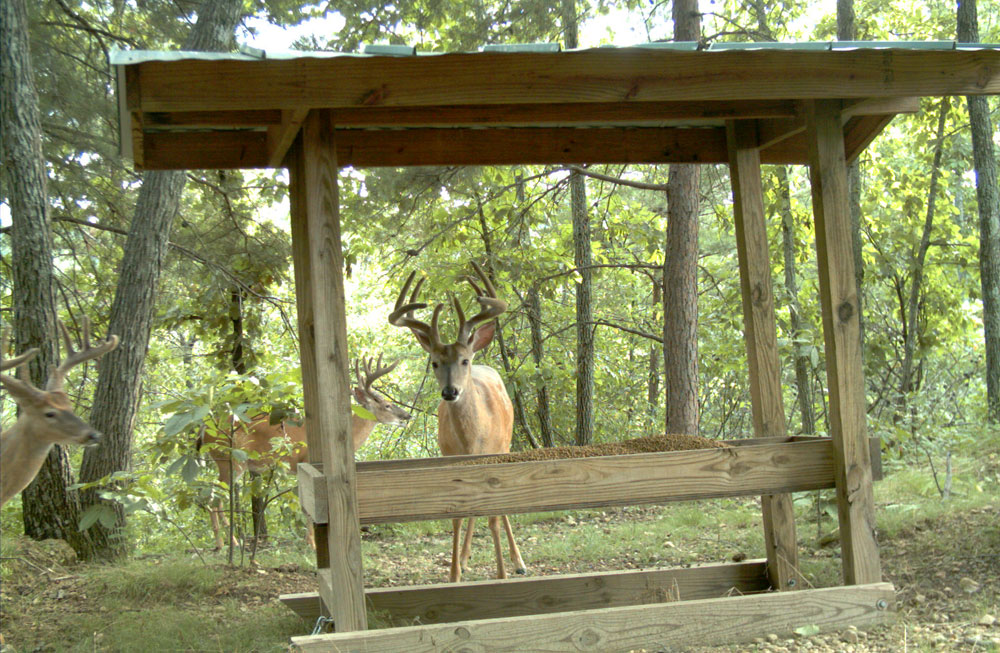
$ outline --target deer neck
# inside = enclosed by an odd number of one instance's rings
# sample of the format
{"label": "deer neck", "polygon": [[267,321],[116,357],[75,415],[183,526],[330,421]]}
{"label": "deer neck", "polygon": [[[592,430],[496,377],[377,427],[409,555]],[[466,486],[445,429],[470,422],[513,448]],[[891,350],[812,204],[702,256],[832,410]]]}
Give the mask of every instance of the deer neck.
{"label": "deer neck", "polygon": [[438,408],[439,426],[439,443],[445,456],[475,453],[499,453],[490,449],[496,448],[492,437],[493,423],[489,390],[484,383],[474,377],[456,401],[441,401]]}
{"label": "deer neck", "polygon": [[0,472],[0,506],[15,496],[31,482],[41,467],[52,447],[52,443],[39,440],[28,428],[23,417],[15,425],[0,435],[0,460],[3,468]]}
{"label": "deer neck", "polygon": [[352,413],[351,418],[351,432],[354,451],[357,451],[365,442],[373,431],[377,422],[372,420],[368,420],[360,417]]}

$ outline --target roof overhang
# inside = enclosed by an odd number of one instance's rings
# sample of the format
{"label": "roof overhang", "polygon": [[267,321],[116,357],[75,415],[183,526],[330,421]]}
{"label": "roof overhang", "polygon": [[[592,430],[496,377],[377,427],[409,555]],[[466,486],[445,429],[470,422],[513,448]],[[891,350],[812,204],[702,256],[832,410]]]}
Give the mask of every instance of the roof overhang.
{"label": "roof overhang", "polygon": [[141,169],[252,168],[278,167],[309,110],[329,109],[336,128],[337,162],[342,166],[473,165],[531,163],[722,163],[728,161],[724,124],[731,120],[754,120],[763,163],[806,163],[804,108],[812,100],[837,99],[843,104],[845,150],[849,159],[860,153],[897,113],[917,111],[920,96],[1000,94],[1000,51],[993,49],[871,49],[820,51],[775,49],[687,51],[635,47],[590,49],[564,52],[484,52],[400,57],[303,53],[282,57],[185,53],[118,53],[112,61],[117,75],[123,151]]}

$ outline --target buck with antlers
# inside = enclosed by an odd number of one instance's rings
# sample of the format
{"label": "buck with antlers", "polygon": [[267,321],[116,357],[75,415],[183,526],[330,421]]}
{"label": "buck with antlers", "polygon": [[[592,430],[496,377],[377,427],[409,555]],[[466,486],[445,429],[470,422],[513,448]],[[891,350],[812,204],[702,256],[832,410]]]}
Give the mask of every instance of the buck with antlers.
{"label": "buck with antlers", "polygon": [[[298,464],[307,460],[306,427],[283,422],[271,425],[268,414],[257,415],[248,425],[238,425],[231,435],[222,428],[199,437],[198,448],[209,443],[209,455],[217,467],[219,482],[228,485],[240,478],[247,469],[258,472],[273,468],[281,461],[288,465],[294,474]],[[357,385],[353,390],[353,395],[358,404],[374,416],[374,421],[352,414],[351,433],[355,452],[368,439],[376,424],[402,424],[410,419],[410,414],[394,404],[372,388],[372,382],[394,370],[399,361],[383,367],[381,353],[376,363],[373,359],[362,360],[364,375],[355,361],[355,373]],[[223,545],[219,524],[225,522],[225,514],[217,501],[210,508],[210,519],[217,549]],[[242,462],[233,460],[228,452],[230,448],[258,454]],[[291,451],[282,455],[274,450],[274,438],[281,438],[289,443]],[[315,548],[311,524],[306,539]]]}
{"label": "buck with antlers", "polygon": [[[85,318],[82,322],[82,350],[75,351],[69,334],[63,323],[59,323],[67,351],[67,356],[58,367],[51,370],[45,391],[38,389],[25,379],[0,374],[0,384],[11,394],[21,411],[17,422],[0,436],[0,505],[4,504],[20,492],[34,479],[54,444],[96,444],[102,435],[74,414],[69,398],[64,389],[65,378],[70,369],[84,362],[98,358],[116,347],[118,343],[118,336],[111,335],[107,341],[96,346],[90,344],[89,321]],[[38,352],[32,349],[11,360],[3,361],[0,370],[7,370],[29,362]]]}
{"label": "buck with antlers", "polygon": [[[466,278],[474,290],[482,310],[466,321],[459,299],[452,295],[451,300],[458,322],[458,335],[455,343],[445,344],[441,342],[438,323],[443,304],[436,304],[430,325],[414,318],[413,311],[428,306],[417,302],[417,296],[425,278],[418,281],[407,302],[407,294],[416,273],[410,273],[388,319],[391,324],[410,329],[423,349],[428,352],[442,398],[438,408],[438,443],[443,456],[470,454],[509,453],[512,436],[513,407],[500,375],[490,367],[471,364],[475,353],[485,348],[493,339],[496,329],[495,319],[505,311],[507,304],[498,298],[494,286],[480,267],[473,261],[476,274],[483,285],[482,290],[473,278]],[[489,516],[489,526],[493,539],[497,565],[497,578],[506,578],[499,532],[501,521],[507,535],[512,563],[517,573],[524,574],[526,569],[513,535],[509,519],[504,516]],[[450,580],[457,583],[470,555],[474,517],[469,517],[461,553],[459,549],[462,519],[453,519],[453,545]]]}

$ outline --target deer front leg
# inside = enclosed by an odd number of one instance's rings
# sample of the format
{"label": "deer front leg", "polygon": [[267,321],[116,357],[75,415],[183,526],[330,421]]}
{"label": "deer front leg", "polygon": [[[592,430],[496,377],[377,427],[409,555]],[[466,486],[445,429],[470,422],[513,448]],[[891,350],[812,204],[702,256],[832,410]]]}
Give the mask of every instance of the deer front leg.
{"label": "deer front leg", "polygon": [[463,518],[453,519],[453,541],[450,577],[450,582],[459,582],[461,579],[461,561],[460,542]]}
{"label": "deer front leg", "polygon": [[475,517],[469,517],[462,549],[460,561],[460,565],[463,571],[467,569],[469,560],[471,556],[471,549],[474,527]]}
{"label": "deer front leg", "polygon": [[507,575],[505,569],[500,538],[500,517],[496,516],[490,516],[488,523],[492,536],[494,545],[497,568],[497,579],[506,579]]}
{"label": "deer front leg", "polygon": [[504,527],[508,540],[511,558],[514,568],[515,573],[522,575],[526,575],[526,566],[522,558],[517,544],[514,538],[511,525],[508,516],[504,515],[502,517]]}

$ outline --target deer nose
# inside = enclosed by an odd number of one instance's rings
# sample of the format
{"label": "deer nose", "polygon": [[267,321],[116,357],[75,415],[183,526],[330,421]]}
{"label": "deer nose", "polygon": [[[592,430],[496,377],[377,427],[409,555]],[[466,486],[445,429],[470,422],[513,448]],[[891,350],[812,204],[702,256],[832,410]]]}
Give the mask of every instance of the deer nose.
{"label": "deer nose", "polygon": [[448,385],[444,387],[441,392],[442,398],[447,401],[453,401],[457,399],[459,395],[459,391],[456,387]]}

